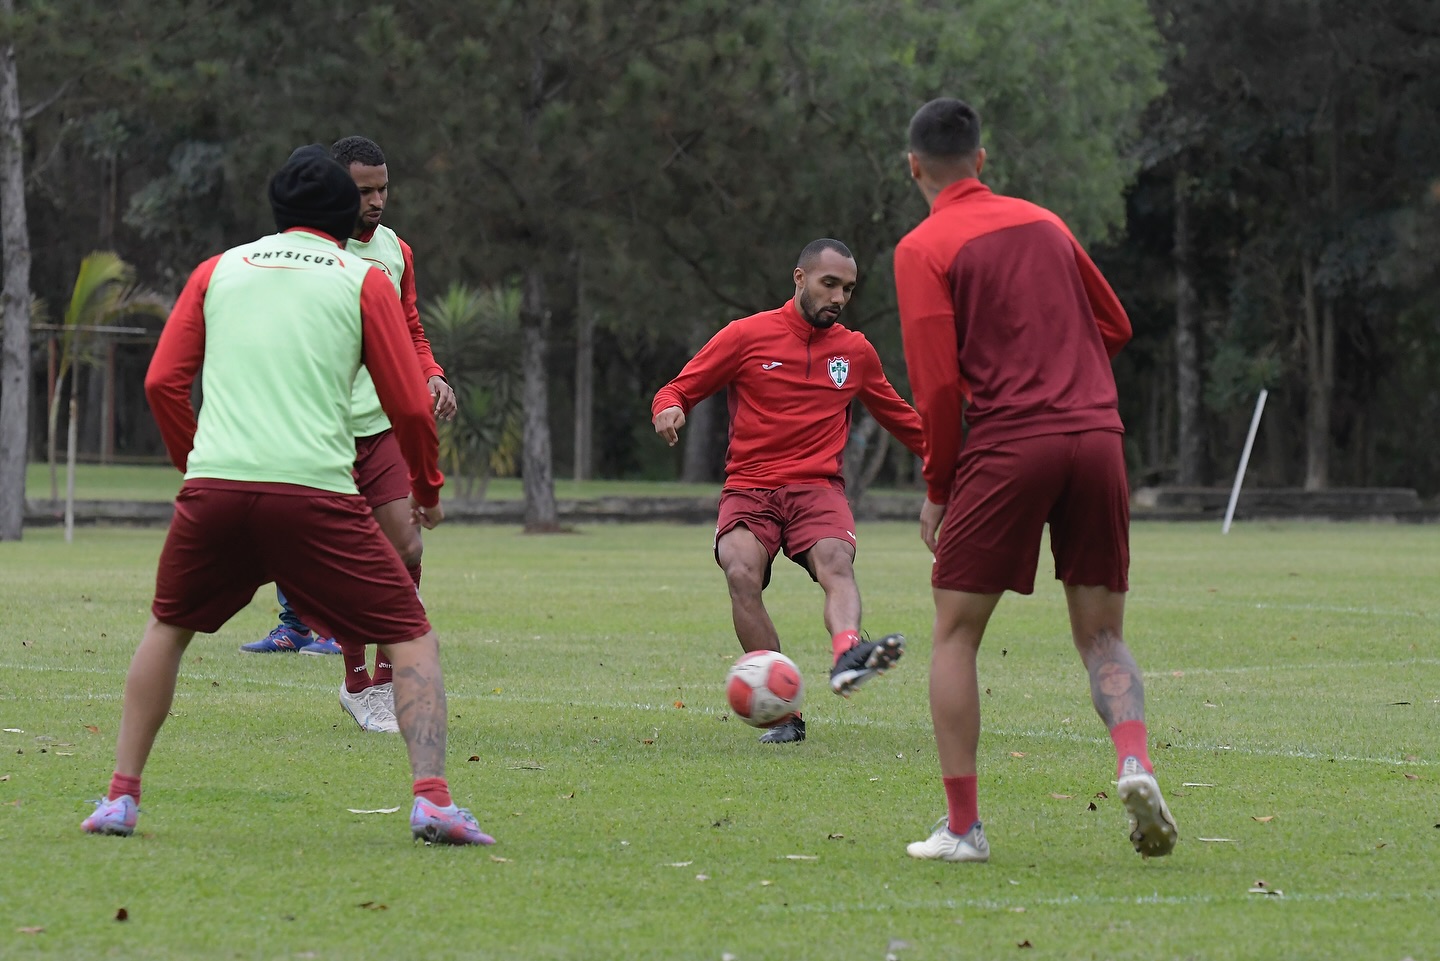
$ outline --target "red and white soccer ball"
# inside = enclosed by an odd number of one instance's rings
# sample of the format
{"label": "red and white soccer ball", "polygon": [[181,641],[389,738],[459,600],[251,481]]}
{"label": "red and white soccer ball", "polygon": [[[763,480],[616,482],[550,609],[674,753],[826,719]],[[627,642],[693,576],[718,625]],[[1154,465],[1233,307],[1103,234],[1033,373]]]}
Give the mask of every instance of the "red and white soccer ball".
{"label": "red and white soccer ball", "polygon": [[797,666],[790,658],[777,651],[756,651],[744,654],[730,668],[726,682],[726,695],[731,708],[740,719],[755,727],[768,728],[783,722],[801,707],[803,695],[803,681]]}

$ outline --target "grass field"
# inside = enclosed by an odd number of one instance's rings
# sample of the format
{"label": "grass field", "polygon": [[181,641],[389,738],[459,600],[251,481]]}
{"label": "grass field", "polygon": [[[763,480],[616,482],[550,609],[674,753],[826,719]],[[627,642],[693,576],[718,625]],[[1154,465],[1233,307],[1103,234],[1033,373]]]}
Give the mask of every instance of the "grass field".
{"label": "grass field", "polygon": [[[215,637],[198,637],[183,670],[176,704],[147,770],[140,830],[133,839],[86,837],[77,827],[109,778],[124,669],[144,621],[162,531],[83,529],[69,546],[51,529],[0,547],[0,729],[0,771],[0,958],[613,959],[1206,959],[1297,958],[1440,960],[1440,527],[1242,524],[1224,538],[1212,525],[1137,525],[1127,634],[1145,671],[1154,758],[1183,837],[1173,857],[1144,862],[1131,850],[1113,789],[1114,759],[1068,639],[1060,595],[1044,566],[1035,597],[1004,600],[982,654],[986,728],[981,741],[981,809],[993,851],[989,865],[915,863],[903,853],[944,811],[927,715],[928,561],[910,523],[865,526],[858,569],[871,632],[905,631],[910,653],[896,670],[844,702],[822,687],[829,656],[814,585],[783,562],[767,596],[786,645],[809,679],[807,743],[767,749],[725,711],[720,682],[737,649],[707,527],[611,526],[541,539],[498,527],[443,527],[427,536],[424,593],[442,638],[450,700],[451,786],[500,843],[489,850],[428,848],[408,841],[409,787],[400,739],[360,733],[338,707],[339,659],[243,655],[235,649],[272,627],[275,606],[268,588]],[[352,815],[349,810],[400,807],[395,814]]]}

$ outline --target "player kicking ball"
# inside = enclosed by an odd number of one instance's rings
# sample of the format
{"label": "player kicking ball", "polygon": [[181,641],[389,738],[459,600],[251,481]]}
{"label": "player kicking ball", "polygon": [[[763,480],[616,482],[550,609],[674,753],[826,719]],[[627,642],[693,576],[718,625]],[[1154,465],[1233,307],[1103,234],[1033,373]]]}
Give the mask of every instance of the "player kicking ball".
{"label": "player kicking ball", "polygon": [[[903,654],[904,636],[893,633],[873,642],[860,637],[861,603],[853,566],[857,546],[854,517],[844,493],[843,462],[853,400],[862,402],[880,424],[918,456],[923,453],[919,416],[886,379],[878,354],[864,336],[837,323],[857,284],[857,265],[847,246],[834,239],[819,239],[804,247],[792,272],[795,296],[782,307],[734,321],[720,330],[652,400],[654,430],[673,447],[690,409],[722,388],[728,388],[730,429],[714,552],[728,583],[735,631],[743,651],[780,650],[779,636],[762,600],[775,558],[782,551],[819,583],[825,595],[823,618],[832,643],[831,689],[843,697],[894,665]],[[797,714],[761,735],[761,743],[795,743],[806,739],[805,720]]]}
{"label": "player kicking ball", "polygon": [[[397,721],[407,747],[412,777],[411,835],[433,843],[492,844],[469,811],[454,805],[445,776],[447,712],[437,639],[403,562],[380,529],[352,477],[355,449],[350,417],[351,386],[362,364],[368,370],[406,462],[410,481],[408,507],[416,523],[429,529],[442,521],[438,445],[431,404],[394,287],[382,271],[344,249],[359,213],[360,193],[349,174],[319,144],[298,149],[270,181],[269,194],[278,232],[207,260],[192,273],[165,326],[146,378],[146,393],[172,462],[186,475],[158,565],[152,615],[127,673],[114,770],[107,795],[81,827],[92,834],[129,835],[136,829],[143,769],[170,708],[183,655],[196,632],[213,633],[252,600],[257,589],[274,580],[308,622],[340,633],[349,644],[375,644],[393,665]],[[189,399],[196,376],[203,376],[204,398],[197,420]],[[269,546],[282,538],[289,546],[280,552]]]}

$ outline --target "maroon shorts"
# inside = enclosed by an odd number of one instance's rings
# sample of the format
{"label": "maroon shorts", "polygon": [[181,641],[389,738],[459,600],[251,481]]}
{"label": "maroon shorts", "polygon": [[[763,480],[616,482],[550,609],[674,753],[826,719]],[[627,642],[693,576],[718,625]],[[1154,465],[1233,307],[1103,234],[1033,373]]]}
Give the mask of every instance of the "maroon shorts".
{"label": "maroon shorts", "polygon": [[[790,485],[770,490],[756,489],[724,490],[721,495],[716,533],[716,555],[718,564],[718,542],[725,534],[742,525],[749,529],[765,548],[771,562],[782,548],[786,556],[809,572],[807,553],[820,539],[835,538],[856,546],[853,514],[843,491],[827,486]],[[768,585],[772,568],[768,563],[763,584]]]}
{"label": "maroon shorts", "polygon": [[356,457],[353,473],[359,491],[369,506],[373,509],[398,500],[406,500],[411,492],[409,471],[399,444],[391,429],[377,434],[355,439]]}
{"label": "maroon shorts", "polygon": [[1070,586],[1104,586],[1119,593],[1128,590],[1129,493],[1120,432],[1100,430],[1025,438],[976,449],[966,448],[961,456],[941,530],[932,575],[933,588],[987,594],[1008,590],[1032,594],[1044,525],[1048,523],[1057,579]]}
{"label": "maroon shorts", "polygon": [[174,516],[159,560],[152,613],[162,623],[211,634],[252,601],[259,586],[274,580],[305,624],[357,646],[406,642],[425,635],[431,628],[408,572],[360,496],[314,492],[306,494],[236,489],[232,486],[201,486],[185,483],[176,498]]}

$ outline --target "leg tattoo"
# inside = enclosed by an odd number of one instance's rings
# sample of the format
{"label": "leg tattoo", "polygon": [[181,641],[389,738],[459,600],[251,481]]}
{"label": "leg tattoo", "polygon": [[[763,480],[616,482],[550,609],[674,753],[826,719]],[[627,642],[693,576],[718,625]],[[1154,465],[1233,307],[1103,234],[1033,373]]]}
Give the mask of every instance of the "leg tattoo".
{"label": "leg tattoo", "polygon": [[1144,720],[1144,703],[1143,682],[1137,665],[1124,642],[1112,631],[1102,630],[1094,639],[1084,658],[1090,679],[1093,705],[1108,729],[1126,721]]}

